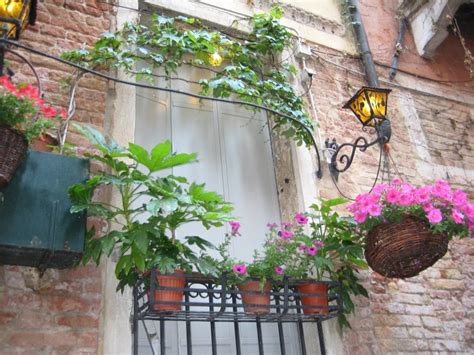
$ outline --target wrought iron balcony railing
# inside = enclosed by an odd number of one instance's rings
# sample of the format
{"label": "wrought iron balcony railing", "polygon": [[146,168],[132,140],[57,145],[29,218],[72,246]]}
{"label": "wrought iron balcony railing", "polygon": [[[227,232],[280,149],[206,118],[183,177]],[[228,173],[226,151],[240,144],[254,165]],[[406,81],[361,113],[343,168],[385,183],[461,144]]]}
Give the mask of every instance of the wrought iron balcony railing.
{"label": "wrought iron balcony railing", "polygon": [[[159,285],[156,278],[158,272],[152,271],[149,277],[140,281],[134,288],[134,315],[133,319],[134,341],[134,354],[138,354],[139,322],[147,320],[159,322],[159,334],[160,354],[165,355],[165,322],[172,321],[181,321],[186,323],[186,346],[188,354],[192,354],[192,345],[191,322],[204,322],[210,324],[210,344],[213,355],[217,354],[216,323],[223,322],[229,322],[234,323],[234,333],[236,354],[241,354],[241,344],[239,323],[256,323],[259,355],[264,353],[261,323],[275,323],[278,329],[281,354],[285,354],[285,344],[284,323],[295,323],[298,333],[300,354],[307,354],[304,334],[303,323],[316,323],[321,353],[325,355],[325,349],[321,321],[336,317],[342,311],[341,286],[338,282],[324,282],[328,287],[328,305],[302,305],[302,298],[310,296],[324,296],[318,293],[304,294],[297,291],[297,282],[285,278],[283,282],[273,283],[271,291],[267,292],[242,291],[228,285],[227,275],[223,275],[218,279],[211,279],[198,274],[178,275],[184,279],[184,287],[174,287]],[[270,298],[270,304],[261,309],[259,313],[250,313],[261,307],[260,303],[242,304],[242,297],[250,294],[264,294]],[[182,292],[183,296],[179,301],[169,301],[161,300],[159,296],[163,291]],[[151,346],[150,334],[146,334]]]}

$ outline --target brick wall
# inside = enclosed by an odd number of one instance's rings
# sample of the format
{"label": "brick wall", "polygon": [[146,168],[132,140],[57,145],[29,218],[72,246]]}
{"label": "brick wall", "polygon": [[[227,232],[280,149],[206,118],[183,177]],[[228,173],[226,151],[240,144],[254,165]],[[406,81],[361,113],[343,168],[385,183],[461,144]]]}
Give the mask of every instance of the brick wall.
{"label": "brick wall", "polygon": [[[99,347],[99,320],[102,303],[102,282],[100,270],[93,265],[66,270],[49,269],[41,279],[35,269],[16,266],[0,266],[0,354],[97,354]],[[22,34],[22,43],[49,54],[58,55],[65,50],[92,43],[100,33],[111,30],[114,8],[97,0],[39,0],[37,23]],[[101,128],[104,124],[105,104],[107,88],[106,82],[87,76],[81,82],[77,96],[77,109],[75,119]],[[70,77],[73,69],[49,59],[22,51],[21,53],[30,58],[38,72],[45,90],[45,99],[50,103],[65,107],[67,103],[67,88],[63,89],[62,82]],[[14,57],[8,56],[16,73],[15,81],[34,82],[31,71],[23,64],[17,62]],[[82,145],[85,141],[71,135],[69,140]]]}
{"label": "brick wall", "polygon": [[[416,277],[405,280],[387,279],[369,270],[361,273],[361,279],[371,297],[356,299],[356,313],[348,319],[353,327],[342,334],[346,354],[381,354],[410,352],[431,353],[470,353],[474,347],[473,317],[474,293],[473,282],[474,244],[472,240],[452,240],[446,256],[433,266]],[[392,122],[391,152],[403,178],[415,184],[429,183],[438,178],[446,179],[456,187],[466,189],[474,199],[474,181],[469,177],[474,167],[473,105],[463,101],[463,97],[473,97],[474,84],[455,56],[464,54],[458,51],[444,51],[442,45],[436,61],[415,60],[411,48],[408,56],[401,55],[401,68],[409,70],[427,66],[421,73],[427,76],[431,75],[433,80],[419,78],[409,73],[399,72],[393,85],[384,82],[381,86],[393,88],[389,98],[389,116]],[[366,85],[360,60],[314,44],[320,58],[308,63],[316,72],[313,87],[323,138],[337,138],[339,143],[351,141],[363,134],[360,124],[352,115],[341,108],[360,86]],[[379,78],[387,80],[393,44],[396,38],[398,25],[395,16],[396,1],[380,2],[379,7],[360,2],[369,34],[370,44],[374,50]],[[378,152],[374,147],[365,152],[357,152],[353,166],[339,177],[340,190],[353,198],[359,192],[369,190],[377,171]],[[325,170],[326,175],[320,183],[321,196],[327,198],[339,196]],[[384,21],[383,31],[376,35],[375,22]],[[449,63],[449,69],[439,63]],[[407,43],[411,43],[408,32]],[[438,79],[433,73],[439,73]]]}

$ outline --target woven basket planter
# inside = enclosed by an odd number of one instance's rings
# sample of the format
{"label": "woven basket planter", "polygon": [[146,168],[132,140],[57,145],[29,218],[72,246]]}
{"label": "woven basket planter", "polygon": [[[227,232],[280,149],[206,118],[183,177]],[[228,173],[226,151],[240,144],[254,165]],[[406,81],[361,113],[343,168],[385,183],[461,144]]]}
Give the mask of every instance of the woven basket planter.
{"label": "woven basket planter", "polygon": [[5,187],[11,180],[15,172],[25,157],[28,147],[28,143],[24,136],[20,133],[6,125],[0,125],[0,188]]}
{"label": "woven basket planter", "polygon": [[425,222],[414,218],[410,216],[404,216],[400,222],[383,224],[376,227],[368,233],[365,252],[365,256],[369,266],[375,271],[384,276],[394,278],[407,278],[415,276],[432,265],[446,254],[449,240],[447,235],[433,233]]}

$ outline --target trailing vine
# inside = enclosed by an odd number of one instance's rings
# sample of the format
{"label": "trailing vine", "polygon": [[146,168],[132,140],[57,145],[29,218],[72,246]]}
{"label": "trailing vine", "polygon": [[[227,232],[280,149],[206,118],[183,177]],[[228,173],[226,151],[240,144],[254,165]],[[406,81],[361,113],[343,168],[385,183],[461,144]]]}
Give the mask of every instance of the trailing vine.
{"label": "trailing vine", "polygon": [[179,67],[187,65],[210,70],[214,73],[211,79],[199,79],[200,94],[220,98],[236,97],[242,101],[259,104],[291,117],[300,122],[304,127],[285,117],[274,115],[275,128],[279,128],[284,136],[295,140],[298,145],[305,144],[310,145],[312,141],[308,131],[312,131],[313,123],[304,108],[304,102],[291,87],[289,80],[296,72],[296,68],[279,60],[283,51],[292,45],[292,34],[278,22],[284,14],[280,7],[273,7],[269,14],[257,14],[249,19],[252,29],[247,39],[236,39],[220,32],[211,30],[197,19],[183,16],[169,17],[156,14],[152,15],[149,23],[126,23],[121,30],[111,33],[103,33],[91,49],[77,49],[63,53],[63,58],[94,70],[121,69],[140,80],[144,78],[153,81],[157,69],[163,69],[165,79],[189,81],[177,76]]}

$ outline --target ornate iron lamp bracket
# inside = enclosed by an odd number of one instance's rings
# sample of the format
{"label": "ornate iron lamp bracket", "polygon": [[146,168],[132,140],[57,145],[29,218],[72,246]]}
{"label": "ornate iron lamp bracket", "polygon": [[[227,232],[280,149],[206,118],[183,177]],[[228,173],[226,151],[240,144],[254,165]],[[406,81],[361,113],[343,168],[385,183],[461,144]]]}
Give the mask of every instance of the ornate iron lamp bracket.
{"label": "ornate iron lamp bracket", "polygon": [[[391,125],[389,120],[385,119],[381,124],[374,127],[376,131],[377,135],[376,139],[370,142],[363,136],[358,137],[353,143],[344,143],[338,146],[338,147],[332,155],[331,160],[331,170],[340,173],[344,172],[349,169],[352,163],[357,149],[363,152],[368,148],[374,145],[378,144],[382,145],[389,142],[391,135]],[[340,155],[342,149],[346,148],[350,146],[351,150],[349,154],[345,154]],[[341,168],[338,166],[338,162],[342,164]]]}

